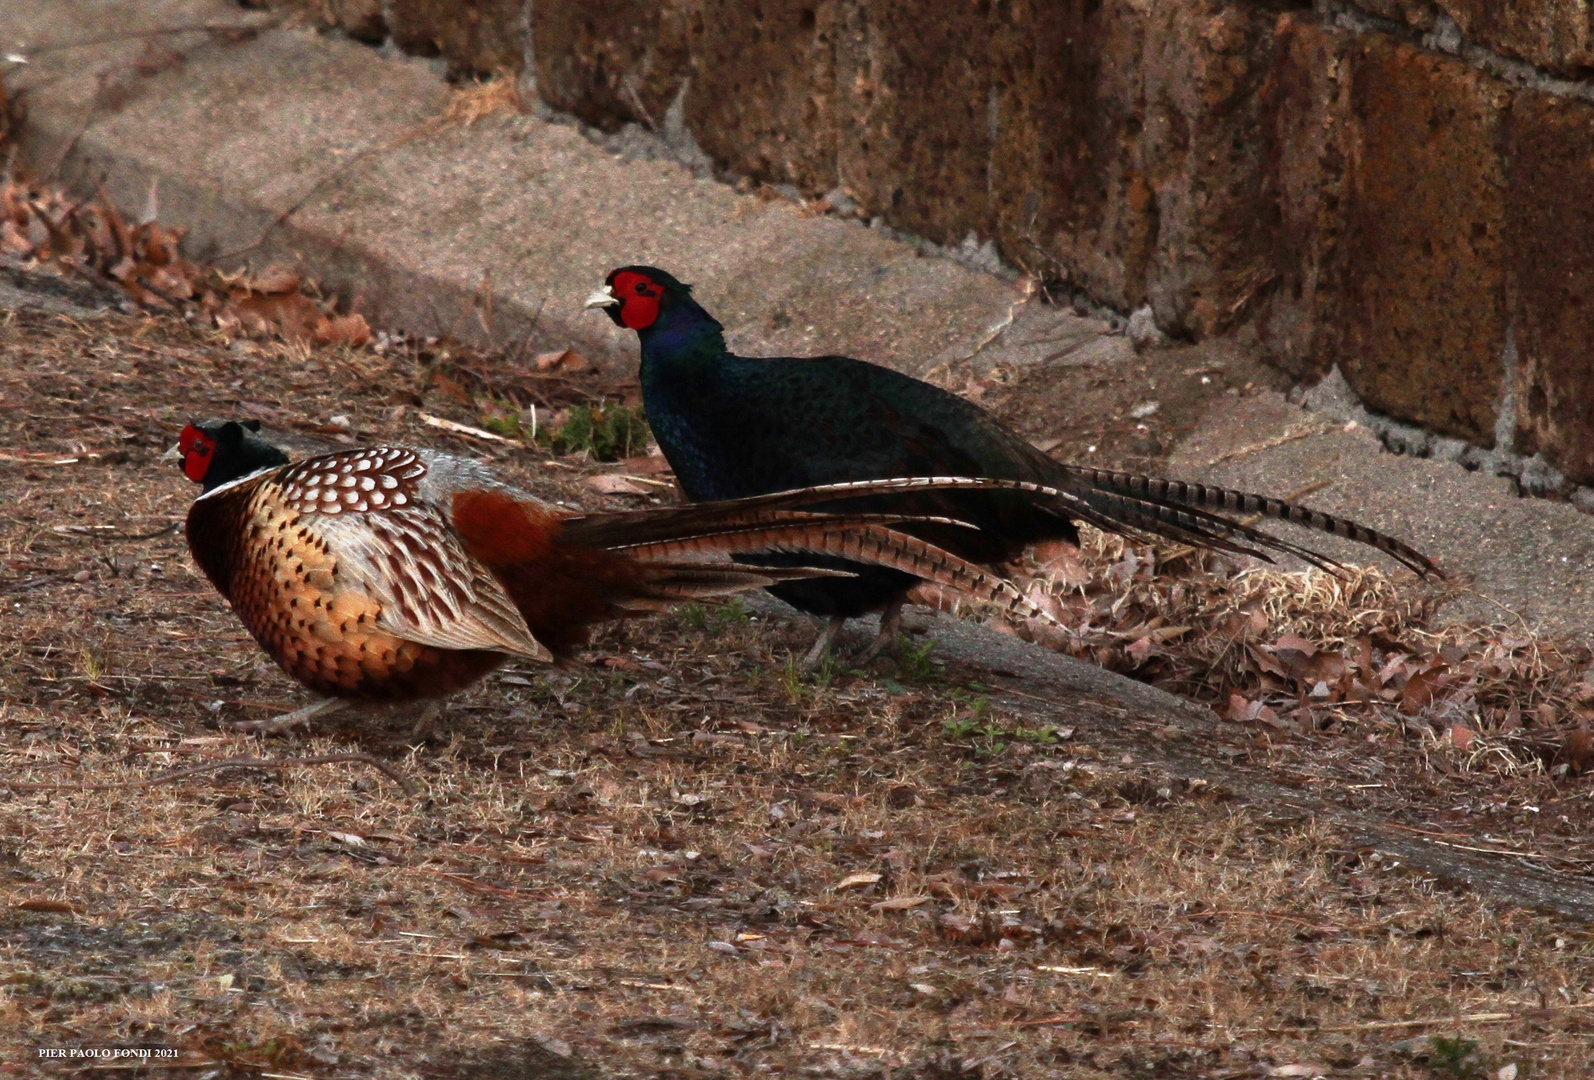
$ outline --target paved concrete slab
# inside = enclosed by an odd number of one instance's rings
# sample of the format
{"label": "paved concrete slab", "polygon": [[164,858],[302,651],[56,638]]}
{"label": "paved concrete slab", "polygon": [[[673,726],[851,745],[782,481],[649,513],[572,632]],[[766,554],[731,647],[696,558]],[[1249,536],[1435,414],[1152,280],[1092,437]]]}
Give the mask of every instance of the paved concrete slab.
{"label": "paved concrete slab", "polygon": [[[1472,579],[1471,591],[1445,608],[1445,618],[1500,623],[1522,622],[1537,630],[1588,637],[1594,630],[1594,518],[1566,503],[1518,496],[1512,479],[1468,471],[1457,463],[1393,455],[1367,430],[1293,405],[1274,392],[1226,398],[1213,404],[1197,430],[1174,451],[1168,466],[1176,475],[1282,496],[1313,485],[1300,501],[1327,512],[1346,515],[1409,541],[1452,571]],[[1344,559],[1368,562],[1366,548],[1289,527],[1316,547]]]}
{"label": "paved concrete slab", "polygon": [[77,318],[92,317],[108,309],[118,309],[125,301],[118,290],[105,288],[83,280],[63,278],[16,264],[13,260],[0,255],[0,309],[7,310],[30,308]]}

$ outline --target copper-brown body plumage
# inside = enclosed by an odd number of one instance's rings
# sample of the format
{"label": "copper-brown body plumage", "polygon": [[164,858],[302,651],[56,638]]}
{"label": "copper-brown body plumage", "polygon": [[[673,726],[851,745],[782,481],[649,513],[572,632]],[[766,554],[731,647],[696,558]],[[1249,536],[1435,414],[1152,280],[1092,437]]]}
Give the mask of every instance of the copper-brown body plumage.
{"label": "copper-brown body plumage", "polygon": [[[441,568],[431,568],[428,549],[410,540],[415,528],[399,529],[383,515],[388,499],[373,512],[370,502],[345,510],[342,502],[332,514],[304,497],[305,467],[297,466],[252,478],[196,501],[189,519],[189,535],[196,559],[260,645],[292,676],[314,691],[332,696],[385,700],[442,696],[463,688],[503,662],[507,654],[498,650],[441,648],[411,640],[389,628],[394,620],[384,620],[385,601],[351,574],[340,572],[340,556],[326,533],[335,513],[359,516],[374,542],[391,544],[414,561],[416,578],[442,583]],[[406,503],[416,498],[407,477],[387,475],[407,490]]]}
{"label": "copper-brown body plumage", "polygon": [[[567,515],[501,483],[476,462],[393,445],[345,451],[238,475],[254,465],[236,456],[263,447],[281,461],[280,453],[230,423],[184,431],[185,470],[209,486],[189,510],[187,534],[193,556],[262,647],[294,678],[328,697],[399,701],[450,694],[476,680],[511,655],[548,661],[584,642],[590,625],[685,598],[719,596],[829,571],[702,561],[702,557],[763,552],[834,554],[896,568],[1030,616],[1041,615],[1011,584],[896,528],[901,515],[806,512],[795,508],[825,498],[981,481],[928,479],[866,483],[717,504],[593,515]],[[236,463],[226,471],[229,447]]]}

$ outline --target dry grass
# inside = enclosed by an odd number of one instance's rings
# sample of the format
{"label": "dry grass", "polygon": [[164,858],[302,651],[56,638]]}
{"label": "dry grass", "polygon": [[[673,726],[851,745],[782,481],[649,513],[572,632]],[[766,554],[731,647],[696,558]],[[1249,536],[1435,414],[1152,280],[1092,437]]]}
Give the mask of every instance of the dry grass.
{"label": "dry grass", "polygon": [[[406,716],[360,717],[306,739],[255,741],[218,725],[301,702],[300,691],[264,660],[167,531],[193,492],[158,456],[188,416],[245,412],[332,441],[439,441],[418,410],[480,424],[482,389],[505,375],[487,358],[225,343],[171,321],[114,317],[79,323],[20,312],[0,327],[0,848],[0,1066],[18,1074],[72,1069],[35,1060],[36,1046],[164,1046],[182,1054],[168,1076],[1065,1076],[1072,1077],[1459,1076],[1582,1077],[1594,1043],[1594,943],[1584,926],[1449,891],[1368,855],[1319,818],[1239,802],[1229,790],[1125,763],[1118,722],[1085,700],[1061,703],[1076,730],[1068,736],[993,702],[992,676],[915,653],[896,670],[789,677],[812,628],[728,611],[688,611],[606,633],[577,671],[511,667],[455,701],[428,737],[412,737]],[[1228,725],[1259,768],[1359,797],[1394,822],[1587,861],[1588,787],[1541,773],[1468,774],[1462,752],[1367,719],[1310,730]],[[146,788],[44,791],[21,784],[131,781],[222,758],[358,752],[377,756],[421,791],[417,798],[362,763],[216,772]],[[444,442],[483,455],[549,497],[592,502],[586,463],[486,443]],[[1477,1041],[1472,1057],[1453,1063],[1423,1035]],[[611,392],[567,378],[547,403]]]}

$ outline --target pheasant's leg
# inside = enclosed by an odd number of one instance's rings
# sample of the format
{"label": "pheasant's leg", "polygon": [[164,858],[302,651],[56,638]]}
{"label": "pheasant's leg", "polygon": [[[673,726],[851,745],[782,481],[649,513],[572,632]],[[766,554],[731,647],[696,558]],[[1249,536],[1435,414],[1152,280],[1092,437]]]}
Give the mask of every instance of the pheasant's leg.
{"label": "pheasant's leg", "polygon": [[422,707],[420,714],[410,732],[410,738],[415,739],[428,734],[431,725],[441,714],[443,710],[443,704],[441,700],[434,699],[425,703]]}
{"label": "pheasant's leg", "polygon": [[859,663],[869,663],[883,653],[895,655],[899,652],[903,611],[905,600],[901,597],[896,597],[881,611],[879,632],[873,643],[865,649],[858,658]]}
{"label": "pheasant's leg", "polygon": [[803,674],[810,674],[817,670],[846,621],[845,616],[833,616],[828,621],[825,628],[797,666]]}
{"label": "pheasant's leg", "polygon": [[351,703],[344,699],[333,696],[307,706],[267,720],[241,722],[231,725],[235,730],[257,732],[268,734],[286,730],[296,725],[347,707]]}

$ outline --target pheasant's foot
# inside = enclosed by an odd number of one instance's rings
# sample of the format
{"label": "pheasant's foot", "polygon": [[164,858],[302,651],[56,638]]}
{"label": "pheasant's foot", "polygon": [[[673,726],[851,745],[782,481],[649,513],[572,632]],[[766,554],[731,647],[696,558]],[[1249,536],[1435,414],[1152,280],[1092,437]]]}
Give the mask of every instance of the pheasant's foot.
{"label": "pheasant's foot", "polygon": [[349,706],[350,702],[342,698],[330,697],[304,707],[267,720],[239,722],[230,725],[234,730],[267,734],[281,732],[317,717],[326,715]]}
{"label": "pheasant's foot", "polygon": [[846,619],[842,616],[833,616],[828,621],[824,629],[797,666],[803,675],[811,675],[819,668],[845,623]]}
{"label": "pheasant's foot", "polygon": [[899,598],[891,601],[880,614],[880,629],[875,639],[857,658],[858,664],[867,664],[883,654],[894,656],[900,652],[904,600]]}

